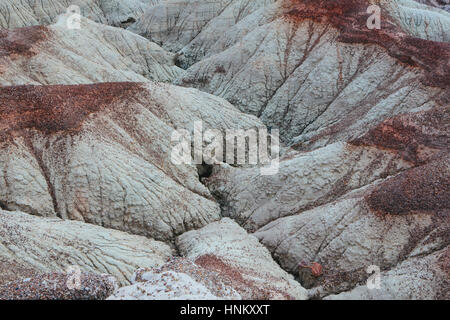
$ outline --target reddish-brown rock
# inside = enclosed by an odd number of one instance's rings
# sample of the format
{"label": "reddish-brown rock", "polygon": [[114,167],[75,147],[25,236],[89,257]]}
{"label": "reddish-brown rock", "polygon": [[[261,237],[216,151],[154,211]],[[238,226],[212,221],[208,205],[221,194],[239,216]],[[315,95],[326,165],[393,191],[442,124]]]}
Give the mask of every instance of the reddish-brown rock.
{"label": "reddish-brown rock", "polygon": [[405,214],[417,211],[425,211],[437,214],[441,210],[448,209],[450,194],[450,175],[449,162],[443,158],[443,160],[435,161],[425,165],[408,170],[383,182],[366,196],[366,200],[372,210],[383,213],[394,214]]}
{"label": "reddish-brown rock", "polygon": [[389,54],[401,62],[414,67],[419,67],[425,71],[424,81],[427,85],[445,88],[450,87],[450,43],[438,42],[415,38],[408,35],[395,23],[386,10],[381,9],[381,29],[368,29],[367,24],[368,18],[372,15],[366,11],[372,5],[366,0],[284,0],[285,16],[289,21],[302,22],[307,19],[326,24],[338,29],[340,33],[338,40],[347,43],[375,44],[386,49]]}
{"label": "reddish-brown rock", "polygon": [[449,142],[450,128],[450,111],[448,107],[446,108],[438,108],[422,112],[399,115],[399,116],[387,119],[363,136],[353,140],[350,143],[357,146],[374,146],[380,149],[386,149],[398,153],[404,160],[409,161],[415,164],[422,164],[439,155],[449,151],[450,146]]}
{"label": "reddish-brown rock", "polygon": [[48,28],[44,26],[34,26],[11,30],[0,30],[0,57],[9,56],[13,59],[15,55],[31,56],[35,54],[32,49],[34,45],[46,39],[50,32]]}
{"label": "reddish-brown rock", "polygon": [[0,88],[0,141],[16,133],[23,133],[26,129],[36,130],[48,134],[64,131],[76,131],[84,120],[91,114],[112,106],[116,100],[130,99],[139,91],[140,83],[98,83],[90,85],[65,85],[43,86],[17,86]]}

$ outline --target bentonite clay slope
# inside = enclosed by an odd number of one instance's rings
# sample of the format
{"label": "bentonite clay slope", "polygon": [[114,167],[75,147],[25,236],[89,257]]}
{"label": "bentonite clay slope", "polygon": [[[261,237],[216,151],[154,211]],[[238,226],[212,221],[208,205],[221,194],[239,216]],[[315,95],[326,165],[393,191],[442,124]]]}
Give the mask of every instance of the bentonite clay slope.
{"label": "bentonite clay slope", "polygon": [[418,299],[425,300],[435,299],[450,300],[450,295],[448,288],[450,285],[450,247],[446,248],[424,257],[417,257],[408,259],[389,271],[385,271],[380,274],[381,279],[385,284],[379,289],[375,290],[371,290],[365,285],[359,286],[350,291],[335,295],[330,295],[324,299],[337,300],[405,300]]}
{"label": "bentonite clay slope", "polygon": [[69,267],[78,267],[82,272],[105,273],[115,276],[121,285],[129,284],[134,271],[140,267],[158,267],[164,264],[172,255],[172,249],[164,243],[152,240],[141,236],[137,236],[80,222],[63,220],[56,218],[48,218],[36,217],[25,213],[4,211],[0,209],[0,285],[5,285],[9,282],[31,277],[38,277],[42,274],[56,272],[68,272]]}
{"label": "bentonite clay slope", "polygon": [[[168,0],[148,9],[142,17],[134,24],[130,26],[129,30],[142,35],[156,42],[171,51],[180,52],[179,61],[183,66],[188,67],[204,58],[219,53],[240,42],[247,34],[260,27],[280,18],[279,6],[290,8],[298,3],[307,2],[299,0],[226,0],[222,1],[208,0],[193,1],[187,0]],[[450,26],[450,16],[447,12],[417,3],[411,0],[391,0],[387,1],[373,1],[372,4],[383,5],[383,19],[393,19],[408,34],[425,39],[439,41],[449,41],[450,39],[447,31]],[[364,14],[371,3],[364,1],[357,1],[347,6],[358,8],[362,2],[365,6],[363,12]],[[314,1],[317,8],[323,5],[320,1]],[[318,9],[319,15],[325,11]],[[339,1],[345,6],[346,1]],[[272,36],[270,41],[277,41]],[[265,28],[260,30],[266,32]]]}
{"label": "bentonite clay slope", "polygon": [[[390,15],[404,31],[413,36],[429,40],[450,42],[450,35],[448,31],[450,27],[450,4],[446,9],[448,12],[441,10],[445,6],[437,7],[441,9],[434,9],[410,0],[391,0],[387,2],[387,7]],[[434,5],[432,2],[438,3],[438,0],[425,0],[424,2],[428,2],[427,5]]]}
{"label": "bentonite clay slope", "polygon": [[[348,143],[337,143],[309,152],[300,152],[289,150],[281,157],[279,174],[271,176],[260,176],[258,168],[235,168],[228,166],[215,167],[213,175],[204,181],[212,193],[219,199],[224,214],[237,220],[248,230],[255,231],[270,222],[278,218],[298,213],[335,200],[350,191],[367,185],[379,179],[384,179],[405,170],[428,162],[433,159],[446,158],[449,153],[448,141],[450,133],[448,107],[421,112],[407,114],[388,119],[363,136]],[[407,203],[402,199],[393,199],[396,191],[394,185],[390,194],[384,195],[407,211]]]}
{"label": "bentonite clay slope", "polygon": [[195,261],[196,264],[202,267],[225,275],[232,278],[231,286],[245,299],[307,299],[306,291],[298,282],[294,281],[293,276],[282,270],[272,258],[269,251],[259,243],[257,238],[249,234],[236,223],[227,217],[219,221],[210,224],[201,229],[187,232],[177,238],[177,247],[182,255]]}
{"label": "bentonite clay slope", "polygon": [[[294,274],[299,274],[299,280],[305,287],[314,288],[309,295],[322,297],[334,292],[346,291],[368,279],[366,268],[371,265],[377,265],[391,280],[384,282],[382,291],[372,296],[360,288],[351,294],[352,298],[361,292],[361,298],[381,298],[406,297],[408,290],[414,288],[416,279],[421,277],[421,267],[409,267],[411,259],[433,261],[437,251],[444,249],[450,245],[448,206],[450,177],[449,164],[449,133],[448,108],[440,108],[422,112],[407,114],[386,120],[365,135],[347,144],[337,143],[308,152],[289,151],[281,158],[279,175],[263,177],[253,168],[232,168],[225,166],[215,168],[213,175],[206,180],[206,184],[218,199],[224,214],[233,218],[248,230],[253,232],[271,252],[284,269]],[[422,290],[411,294],[411,298],[434,298],[442,296],[442,280],[430,280],[429,272],[424,279]],[[320,263],[323,268],[323,276],[311,279],[299,267],[299,263],[309,265],[314,262]],[[398,288],[397,282],[405,267],[415,272],[401,279],[407,282],[404,289]],[[443,263],[437,267],[439,278],[448,271]]]}
{"label": "bentonite clay slope", "polygon": [[311,152],[303,153],[293,152],[281,158],[279,174],[271,176],[261,176],[258,168],[235,168],[228,166],[223,166],[215,169],[213,175],[206,180],[206,184],[212,193],[222,205],[223,213],[237,221],[248,230],[253,232],[270,222],[284,216],[292,215],[334,200],[350,191],[367,185],[378,179],[394,174],[412,166],[394,153],[373,148],[356,147],[342,143],[335,143]]}
{"label": "bentonite clay slope", "polygon": [[67,16],[61,16],[57,23],[48,27],[38,26],[0,31],[0,85],[40,84],[71,84],[116,81],[143,81],[149,80],[170,82],[184,71],[175,66],[173,54],[165,52],[162,48],[146,39],[124,30],[95,23],[86,19],[82,20],[81,29],[72,30],[67,28]]}
{"label": "bentonite clay slope", "polygon": [[205,299],[212,300],[221,299],[238,300],[242,298],[240,294],[230,286],[234,280],[226,274],[221,274],[211,270],[203,268],[192,261],[184,258],[171,259],[167,264],[159,268],[149,269],[144,268],[137,270],[133,277],[133,284],[116,290],[108,299],[111,300],[169,300],[177,299],[190,300]]}
{"label": "bentonite clay slope", "polygon": [[[448,172],[443,169],[449,163],[440,163],[430,168],[419,169],[414,175],[431,175],[430,171],[441,167],[437,181],[425,183],[419,178],[409,181],[402,175],[390,179],[385,183],[371,185],[367,188],[353,192],[332,203],[309,210],[293,216],[279,219],[262,228],[255,234],[271,251],[282,267],[291,272],[299,272],[299,261],[306,265],[318,261],[323,267],[323,275],[314,282],[310,283],[300,277],[300,283],[309,288],[315,287],[315,294],[322,296],[334,292],[346,291],[358,284],[364,284],[369,275],[366,271],[370,265],[379,266],[384,272],[391,269],[395,272],[395,266],[403,261],[414,257],[422,258],[449,246],[449,212],[446,204],[439,201],[440,195],[434,195],[422,197],[420,204],[411,199],[411,190],[419,183],[420,191],[425,193],[427,188],[436,188],[442,182],[448,181]],[[397,183],[396,197],[398,201],[404,200],[411,203],[407,212],[401,211],[384,196],[377,199],[385,211],[376,212],[377,207],[372,208],[371,198],[386,190],[390,183]],[[439,293],[442,287],[427,287],[430,299]],[[448,199],[448,194],[440,188],[435,191]],[[389,290],[389,283],[383,283],[384,289]]]}
{"label": "bentonite clay slope", "polygon": [[[66,1],[0,0],[0,26],[48,25],[0,31],[0,101],[0,286],[0,297],[14,296],[13,287],[23,288],[23,297],[102,298],[112,293],[110,282],[98,273],[109,273],[128,286],[116,290],[109,299],[393,299],[448,299],[450,228],[449,112],[450,84],[450,15],[442,10],[410,0],[200,0],[134,1],[78,0],[83,14],[80,29],[68,29],[69,14],[58,17],[70,3]],[[195,165],[175,165],[171,160],[171,136],[175,129],[187,129],[192,134],[194,122],[202,120],[204,129],[249,129],[265,125],[281,131],[281,138],[290,148],[283,147],[278,175],[262,176],[259,168],[216,165],[206,180]],[[86,285],[100,284],[100,291],[60,293],[69,266],[80,266],[83,272],[95,272]],[[381,7],[381,29],[369,29],[367,8],[373,3]],[[381,268],[381,288],[375,291],[368,289],[369,265]],[[58,289],[48,292],[48,283],[37,280],[43,275]],[[92,21],[124,27],[131,26],[126,30],[98,24]],[[189,89],[149,80],[177,83]]]}
{"label": "bentonite clay slope", "polygon": [[[366,27],[368,2],[354,1],[302,1],[278,2],[272,6],[262,8],[235,26],[230,35],[239,39],[225,50],[210,56],[193,65],[176,83],[197,88],[223,97],[245,112],[257,115],[269,127],[280,128],[282,139],[288,143],[296,143],[306,149],[322,146],[328,143],[355,138],[387,117],[417,109],[425,109],[449,103],[450,43],[436,42],[414,38],[406,33],[391,20],[383,19],[380,30],[370,30]],[[238,28],[249,28],[247,33]]]}
{"label": "bentonite clay slope", "polygon": [[203,121],[203,127],[221,130],[262,126],[257,119],[239,112],[224,100],[198,91],[160,83],[103,83],[91,85],[53,86],[20,86],[0,88],[0,205],[6,209],[23,211],[37,215],[56,216],[83,221],[164,240],[191,229],[201,227],[220,218],[220,211],[205,186],[200,183],[195,164],[177,165],[171,161],[171,135],[175,129],[192,130],[195,121]]}
{"label": "bentonite clay slope", "polygon": [[35,25],[46,25],[55,22],[57,16],[69,12],[78,12],[77,10],[73,11],[74,7],[70,6],[78,6],[80,10],[81,15],[100,23],[118,26],[125,26],[134,21],[142,15],[145,10],[153,5],[157,4],[161,0],[38,0],[0,0],[0,28],[12,28]]}
{"label": "bentonite clay slope", "polygon": [[254,236],[250,235],[230,219],[225,218],[201,229],[185,233],[178,238],[176,242],[181,255],[188,258],[173,259],[161,267],[150,269],[141,269],[136,272],[133,278],[135,283],[131,286],[119,289],[108,299],[245,299],[256,300],[279,299],[307,299],[307,293],[293,277],[281,269],[272,258],[268,250],[262,246]]}
{"label": "bentonite clay slope", "polygon": [[179,58],[183,65],[189,65],[203,57],[211,50],[210,46],[220,39],[228,38],[229,28],[238,23],[250,14],[262,7],[275,2],[274,0],[225,0],[221,1],[211,0],[168,0],[148,9],[145,13],[135,24],[131,25],[128,29],[146,37],[159,44],[171,51],[180,51],[186,55]]}

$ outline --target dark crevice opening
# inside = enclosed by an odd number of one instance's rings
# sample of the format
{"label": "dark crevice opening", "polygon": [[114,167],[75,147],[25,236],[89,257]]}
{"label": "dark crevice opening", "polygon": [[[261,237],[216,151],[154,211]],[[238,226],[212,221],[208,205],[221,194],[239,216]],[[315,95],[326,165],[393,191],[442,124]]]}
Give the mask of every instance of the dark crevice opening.
{"label": "dark crevice opening", "polygon": [[127,28],[128,27],[136,22],[136,19],[132,17],[129,17],[127,20],[123,21],[120,22],[120,26],[123,28]]}
{"label": "dark crevice opening", "polygon": [[207,163],[202,163],[201,165],[197,165],[198,175],[201,182],[202,180],[202,178],[207,178],[211,176],[213,171],[213,165],[205,164]]}

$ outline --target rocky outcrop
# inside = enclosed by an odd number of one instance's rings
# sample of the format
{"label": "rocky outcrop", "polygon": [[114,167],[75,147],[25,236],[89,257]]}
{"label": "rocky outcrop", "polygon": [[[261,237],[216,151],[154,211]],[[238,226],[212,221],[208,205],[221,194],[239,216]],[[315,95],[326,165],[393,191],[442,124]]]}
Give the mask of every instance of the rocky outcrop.
{"label": "rocky outcrop", "polygon": [[[311,287],[310,296],[322,297],[355,288],[369,277],[365,269],[371,265],[378,265],[386,277],[396,276],[397,267],[415,259],[428,259],[448,246],[448,177],[448,123],[449,60],[448,29],[450,18],[447,12],[410,1],[316,1],[302,0],[249,2],[240,0],[223,3],[202,23],[195,25],[193,13],[206,10],[193,4],[181,5],[167,14],[179,19],[159,30],[145,22],[162,20],[165,3],[151,9],[129,29],[156,41],[165,48],[178,52],[178,64],[188,69],[175,83],[192,86],[225,98],[244,112],[256,115],[269,127],[280,128],[282,140],[296,150],[286,150],[281,158],[279,175],[261,176],[257,168],[216,167],[205,183],[221,205],[223,214],[234,219],[262,242],[285,270],[297,275],[303,286]],[[367,10],[372,3],[381,7],[381,28],[367,28],[370,15]],[[323,272],[307,279],[300,265],[320,265]],[[409,296],[438,298],[440,287],[428,282],[426,293]],[[388,298],[393,291],[392,285],[378,296]],[[232,9],[239,5],[244,8],[239,16]],[[230,28],[225,37],[221,37],[224,28]],[[397,292],[402,297],[406,290]]]}
{"label": "rocky outcrop", "polygon": [[[55,22],[58,15],[70,12],[78,12],[78,7],[81,15],[100,23],[116,26],[127,26],[130,22],[135,21],[142,15],[145,10],[158,3],[159,0],[77,0],[42,0],[38,1],[34,0],[23,0],[19,1],[13,0],[2,0],[0,3],[0,28],[12,28],[36,25],[47,25]],[[77,10],[72,6],[78,6]]]}
{"label": "rocky outcrop", "polygon": [[[444,107],[423,112],[411,113],[388,119],[363,136],[346,144],[338,143],[308,152],[288,151],[281,157],[279,174],[274,176],[260,176],[254,168],[232,168],[224,166],[217,169],[205,182],[221,204],[224,214],[233,218],[250,231],[271,251],[274,257],[286,271],[298,275],[298,279],[305,287],[312,288],[309,295],[322,297],[334,292],[346,291],[365,281],[369,276],[365,270],[372,265],[379,266],[386,277],[393,277],[403,269],[397,271],[397,266],[421,259],[428,259],[449,245],[448,202],[450,195],[446,187],[450,183],[448,165],[448,135],[447,112]],[[342,293],[342,297],[354,297],[361,292],[361,298],[391,298],[397,290],[386,288],[372,295],[361,289],[356,290],[351,296]],[[424,293],[411,294],[410,298],[437,297],[441,295],[437,283],[424,282]],[[313,278],[306,276],[299,264],[308,265],[319,262],[324,274]],[[413,284],[415,276],[410,276],[406,291],[398,291],[398,297],[404,297]],[[417,267],[416,272],[420,272],[421,267]]]}
{"label": "rocky outcrop", "polygon": [[281,158],[279,171],[277,175],[262,176],[257,168],[236,168],[225,166],[215,169],[211,177],[206,180],[206,184],[222,206],[223,213],[237,221],[248,230],[253,232],[272,221],[285,216],[297,214],[308,209],[330,202],[351,191],[369,184],[376,180],[392,175],[412,166],[394,153],[373,148],[357,147],[341,143],[336,143],[310,152],[301,152],[291,151]]}
{"label": "rocky outcrop", "polygon": [[[449,135],[448,111],[445,107],[422,112],[411,113],[388,119],[363,136],[347,143],[337,143],[309,152],[300,152],[288,149],[280,159],[279,174],[271,176],[260,176],[258,168],[235,168],[227,166],[215,167],[213,174],[204,182],[221,204],[223,213],[236,220],[248,230],[255,231],[270,222],[282,217],[295,214],[335,200],[353,190],[366,186],[379,179],[384,179],[418,165],[422,165],[436,159],[445,158],[449,152],[447,140]],[[416,185],[416,189],[410,198],[425,207],[437,201],[443,206],[448,195],[442,188],[446,183],[446,173],[443,165],[430,164],[426,166],[413,169],[404,173],[394,180],[384,182],[385,194],[375,193],[369,200],[374,209],[382,203],[381,199],[390,198],[392,203],[396,203],[401,211],[409,211],[414,205],[409,206],[398,192],[403,194],[402,188],[406,183]],[[432,196],[439,189],[441,200],[433,200]],[[432,180],[433,184],[427,184]]]}
{"label": "rocky outcrop", "polygon": [[[324,275],[315,284],[322,296],[334,292],[345,291],[368,278],[366,268],[373,264],[384,270],[390,270],[403,261],[416,256],[425,256],[447,247],[450,243],[448,238],[449,226],[448,208],[435,203],[434,199],[429,202],[421,202],[421,205],[408,207],[408,211],[399,212],[391,200],[399,196],[390,197],[384,182],[380,182],[361,190],[355,191],[338,200],[291,217],[278,219],[262,228],[255,234],[271,251],[284,268],[294,273],[298,268],[297,261],[317,261],[323,265]],[[373,204],[371,200],[382,192],[385,196],[377,199],[385,210],[372,209]],[[403,174],[391,178],[387,182],[404,180]],[[434,176],[423,177],[433,184]],[[411,194],[404,190],[403,197],[408,198]],[[441,191],[437,191],[435,196],[439,197]],[[408,187],[414,190],[414,183]]]}
{"label": "rocky outcrop", "polygon": [[[103,273],[113,275],[121,285],[129,284],[134,271],[140,267],[157,267],[163,265],[172,255],[172,249],[166,244],[143,237],[75,221],[65,221],[58,218],[47,218],[37,217],[20,212],[5,211],[0,209],[0,273],[2,273],[0,295],[10,295],[8,283],[21,283],[23,279],[32,278],[32,284],[41,287],[37,292],[23,292],[23,298],[34,297],[38,294],[45,294],[45,284],[40,281],[42,274],[53,273],[67,273],[71,269],[91,273]],[[64,275],[51,276],[48,281],[55,281],[59,283],[64,280]],[[94,277],[93,280],[104,282],[105,279]],[[22,286],[30,288],[27,280]],[[59,294],[54,292],[49,295]],[[85,282],[81,277],[81,283]],[[85,280],[90,281],[88,276]]]}
{"label": "rocky outcrop", "polygon": [[177,238],[177,247],[182,255],[195,261],[196,264],[206,269],[211,270],[232,279],[231,286],[240,294],[243,299],[306,299],[306,291],[294,280],[293,276],[282,270],[272,258],[268,250],[262,246],[254,236],[248,234],[237,224],[227,217],[218,222],[212,223],[201,229],[185,233]]}
{"label": "rocky outcrop", "polygon": [[[240,299],[448,299],[448,273],[450,174],[449,169],[450,15],[445,10],[447,1],[379,0],[201,0],[129,1],[77,0],[83,16],[78,27],[72,29],[73,13],[63,13],[71,3],[65,0],[0,0],[0,27],[10,28],[0,30],[0,298],[51,299]],[[191,136],[189,155],[198,156],[190,147],[211,142],[191,138],[201,120],[203,130],[214,129],[222,135],[231,129],[264,129],[272,132],[271,143],[280,129],[281,150],[276,172],[267,176],[259,151],[260,165],[224,162],[177,163],[174,132]],[[79,266],[85,289],[64,291],[71,276],[66,268]],[[113,276],[125,287],[115,290],[105,272]],[[256,150],[239,137],[246,157]],[[272,148],[271,161],[278,159]]]}
{"label": "rocky outcrop", "polygon": [[87,19],[82,19],[80,29],[68,29],[67,24],[69,17],[65,15],[59,17],[58,23],[48,26],[38,26],[0,31],[0,85],[42,84],[75,84],[114,81],[145,81],[149,80],[170,82],[182,73],[182,70],[174,65],[174,55],[166,52],[162,48],[146,39],[124,30],[95,23]]}
{"label": "rocky outcrop", "polygon": [[19,210],[38,215],[53,216],[82,221],[164,240],[219,219],[220,211],[207,189],[200,183],[196,166],[192,164],[175,164],[171,158],[172,143],[171,136],[175,129],[192,130],[195,121],[203,121],[203,127],[224,130],[230,128],[247,128],[261,125],[256,118],[241,114],[230,105],[221,99],[190,89],[179,88],[169,85],[153,83],[102,83],[93,85],[61,86],[21,86],[0,88],[0,145],[1,151],[0,202],[5,209]]}
{"label": "rocky outcrop", "polygon": [[190,300],[200,300],[204,299],[213,300],[223,299],[230,300],[240,300],[241,297],[232,286],[234,280],[227,275],[215,272],[197,265],[188,259],[178,258],[170,261],[162,267],[155,269],[138,269],[134,275],[134,285],[123,287],[114,292],[108,299],[111,300],[171,300],[175,299]]}
{"label": "rocky outcrop", "polygon": [[214,49],[214,43],[220,39],[232,39],[228,34],[230,32],[229,28],[243,20],[250,14],[256,11],[260,8],[275,2],[274,0],[226,0],[222,1],[208,0],[197,0],[193,1],[185,0],[169,0],[163,2],[148,9],[140,19],[128,28],[131,31],[137,33],[150,39],[161,45],[166,49],[174,52],[181,51],[180,61],[184,66],[188,66],[206,56],[210,50]]}
{"label": "rocky outcrop", "polygon": [[109,299],[131,300],[138,299],[235,299],[256,300],[279,299],[307,299],[307,293],[292,276],[281,269],[271,257],[267,249],[262,246],[254,236],[248,234],[232,220],[225,218],[218,222],[212,223],[199,230],[188,232],[178,237],[176,243],[180,253],[184,258],[172,260],[160,268],[138,270],[133,277],[134,285],[118,289]]}
{"label": "rocky outcrop", "polygon": [[[273,22],[280,17],[280,7],[284,7],[287,11],[306,3],[315,6],[316,17],[325,14],[323,3],[310,1],[284,0],[280,1],[266,0],[186,1],[169,0],[147,9],[144,15],[128,29],[151,39],[170,51],[179,52],[179,61],[183,66],[188,67],[205,58],[224,51],[237,43],[254,29]],[[449,42],[447,31],[450,22],[448,13],[444,11],[420,4],[412,0],[383,0],[374,2],[360,1],[344,1],[336,2],[340,6],[350,8],[350,14],[356,14],[364,15],[371,4],[381,5],[383,9],[382,16],[383,20],[393,19],[406,33],[423,39]],[[366,20],[370,15],[368,13],[360,27],[366,26]],[[273,37],[270,41],[276,41]]]}
{"label": "rocky outcrop", "polygon": [[[319,1],[280,1],[272,5],[263,6],[232,27],[229,37],[225,40],[217,40],[213,46],[205,39],[209,49],[186,65],[194,64],[175,83],[186,86],[192,86],[227,99],[244,112],[256,115],[269,127],[280,128],[282,139],[289,144],[302,144],[305,151],[338,141],[343,141],[358,137],[387,117],[406,112],[440,106],[448,103],[448,56],[450,48],[448,43],[413,38],[408,30],[404,30],[393,18],[382,20],[381,29],[368,29],[366,25],[370,15],[366,13],[369,3],[354,0],[323,3]],[[179,51],[186,56],[196,56],[186,47]],[[392,11],[388,4],[382,5],[382,14]],[[447,14],[443,12],[443,21],[450,21]],[[206,28],[214,28],[215,24],[211,21]],[[220,24],[216,33],[220,34]]]}

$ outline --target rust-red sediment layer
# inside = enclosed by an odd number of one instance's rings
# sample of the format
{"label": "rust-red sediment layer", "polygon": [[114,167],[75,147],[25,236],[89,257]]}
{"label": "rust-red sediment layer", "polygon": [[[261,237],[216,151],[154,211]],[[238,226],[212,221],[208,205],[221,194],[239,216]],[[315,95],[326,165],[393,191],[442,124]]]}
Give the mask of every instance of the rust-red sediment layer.
{"label": "rust-red sediment layer", "polygon": [[386,120],[361,137],[350,141],[350,144],[358,146],[374,146],[381,149],[391,150],[400,155],[404,160],[418,164],[422,164],[442,153],[448,154],[450,147],[450,108],[434,108],[430,110],[421,112],[400,115]]}
{"label": "rust-red sediment layer", "polygon": [[371,14],[367,13],[367,9],[371,4],[366,0],[284,0],[283,7],[285,19],[298,23],[307,20],[312,20],[319,23],[329,24],[338,30],[340,34],[338,40],[342,42],[349,43],[375,44],[387,50],[388,54],[402,62],[414,67],[421,67],[424,71],[424,81],[426,85],[444,88],[450,87],[450,43],[430,41],[412,37],[407,34],[389,18],[389,13],[382,9],[381,16],[381,29],[368,29],[367,21]]}
{"label": "rust-red sediment layer", "polygon": [[240,272],[236,269],[228,265],[216,256],[211,254],[207,254],[199,257],[195,260],[195,264],[196,264],[207,269],[213,269],[221,274],[223,274],[237,281],[241,282],[245,281]]}
{"label": "rust-red sediment layer", "polygon": [[101,83],[85,85],[20,86],[0,87],[0,141],[10,138],[15,132],[20,134],[29,129],[38,131],[48,134],[78,130],[85,119],[91,114],[112,106],[118,101],[132,98],[141,88],[141,83],[121,82],[119,83]]}
{"label": "rust-red sediment layer", "polygon": [[208,270],[214,271],[229,278],[231,281],[230,285],[238,291],[246,291],[250,290],[253,294],[253,298],[258,300],[262,299],[265,300],[270,299],[270,290],[276,292],[281,295],[286,299],[290,300],[294,299],[290,295],[285,292],[280,291],[273,288],[262,288],[252,281],[244,279],[242,275],[243,271],[229,265],[217,256],[210,254],[206,254],[199,257],[195,260],[195,264],[204,268]]}
{"label": "rust-red sediment layer", "polygon": [[448,187],[450,184],[450,175],[449,162],[445,160],[434,161],[425,165],[408,170],[381,183],[370,192],[365,198],[369,206],[373,211],[385,214],[405,214],[416,211],[423,211],[437,213],[439,210],[448,209],[450,196],[450,190]]}
{"label": "rust-red sediment layer", "polygon": [[31,57],[37,53],[32,50],[33,46],[42,41],[48,38],[50,32],[48,28],[44,26],[34,26],[30,27],[19,28],[12,30],[0,30],[0,57],[11,56],[13,59],[15,55]]}

